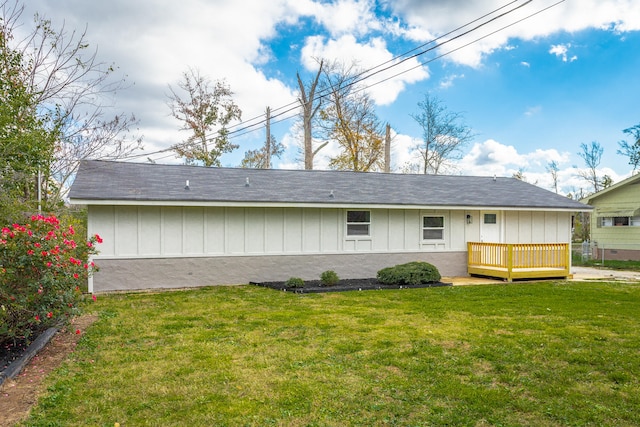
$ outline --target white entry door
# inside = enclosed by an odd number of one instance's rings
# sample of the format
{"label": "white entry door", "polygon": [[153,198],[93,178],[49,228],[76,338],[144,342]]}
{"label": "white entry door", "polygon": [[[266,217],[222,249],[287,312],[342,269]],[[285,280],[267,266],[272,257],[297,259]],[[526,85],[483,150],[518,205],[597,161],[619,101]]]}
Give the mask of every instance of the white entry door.
{"label": "white entry door", "polygon": [[502,243],[502,225],[500,211],[482,211],[481,216],[480,233],[482,242],[495,243]]}

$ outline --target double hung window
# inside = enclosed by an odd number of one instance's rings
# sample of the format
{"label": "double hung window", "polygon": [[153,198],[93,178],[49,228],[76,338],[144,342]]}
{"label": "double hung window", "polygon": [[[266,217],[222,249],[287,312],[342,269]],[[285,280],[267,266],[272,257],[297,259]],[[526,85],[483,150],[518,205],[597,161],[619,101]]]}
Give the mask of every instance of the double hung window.
{"label": "double hung window", "polygon": [[423,216],[423,220],[422,235],[423,240],[444,240],[444,216],[440,215],[432,215],[428,216]]}
{"label": "double hung window", "polygon": [[362,210],[348,210],[347,213],[347,219],[346,223],[347,227],[347,237],[365,237],[370,236],[371,215],[370,211]]}

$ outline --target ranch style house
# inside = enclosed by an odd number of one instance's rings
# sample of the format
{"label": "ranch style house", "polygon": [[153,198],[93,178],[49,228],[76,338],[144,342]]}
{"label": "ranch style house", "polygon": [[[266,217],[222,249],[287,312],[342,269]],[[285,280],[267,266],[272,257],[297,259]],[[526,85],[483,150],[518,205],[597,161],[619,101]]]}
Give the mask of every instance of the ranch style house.
{"label": "ranch style house", "polygon": [[510,280],[525,277],[565,277],[569,275],[572,214],[592,209],[585,205],[515,178],[346,172],[310,170],[245,169],[82,160],[70,193],[70,203],[88,206],[88,234],[99,234],[103,240],[94,259],[100,269],[89,282],[90,292],[163,288],[178,288],[282,280],[294,277],[317,280],[323,271],[333,270],[342,278],[373,278],[381,268],[412,261],[424,261],[434,264],[443,276],[488,275]]}

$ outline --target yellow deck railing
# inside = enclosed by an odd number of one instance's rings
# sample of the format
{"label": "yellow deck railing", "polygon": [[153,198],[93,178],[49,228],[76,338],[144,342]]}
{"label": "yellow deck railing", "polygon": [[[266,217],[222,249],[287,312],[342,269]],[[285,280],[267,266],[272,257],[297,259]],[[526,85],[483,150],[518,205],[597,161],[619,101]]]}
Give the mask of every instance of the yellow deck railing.
{"label": "yellow deck railing", "polygon": [[504,278],[510,281],[514,279],[523,278],[568,277],[570,273],[570,246],[566,243],[503,244],[498,243],[468,242],[468,273],[473,274]]}

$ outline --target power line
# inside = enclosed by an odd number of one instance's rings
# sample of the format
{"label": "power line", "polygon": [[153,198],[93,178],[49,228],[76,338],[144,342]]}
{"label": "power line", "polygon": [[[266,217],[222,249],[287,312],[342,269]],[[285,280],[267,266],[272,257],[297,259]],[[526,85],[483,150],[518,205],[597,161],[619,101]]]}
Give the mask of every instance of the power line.
{"label": "power line", "polygon": [[[410,50],[383,63],[359,73],[355,79],[344,86],[349,87],[361,82],[383,72],[398,66],[407,61],[416,58],[470,34],[489,24],[498,20],[530,4],[534,0],[529,0],[488,20],[483,22],[468,30],[446,40],[440,44],[422,50],[406,58],[403,56],[430,45],[441,39],[473,24],[519,1],[515,0],[465,24],[439,37]],[[448,55],[519,23],[552,8],[566,0],[560,0],[553,4],[528,15],[524,17],[454,49],[443,53],[406,70],[400,72],[369,85],[358,88],[358,91],[364,90],[414,70]],[[287,114],[299,108],[298,102],[294,101],[284,106],[273,109],[273,111],[285,110],[271,116],[273,125],[294,118],[298,114]],[[229,138],[237,138],[256,131],[256,127],[264,125],[265,119],[260,121],[228,132]],[[400,61],[381,69],[379,68],[399,58],[405,58]],[[315,96],[314,101],[328,95],[326,91]],[[242,126],[242,122],[231,127]],[[251,120],[264,117],[261,115]]]}
{"label": "power line", "polygon": [[[391,67],[399,65],[408,60],[416,57],[436,48],[437,46],[406,58],[405,57],[410,54],[429,45],[433,44],[440,40],[501,10],[519,1],[520,0],[513,0],[513,1],[491,11],[442,35],[437,37],[394,57],[382,63],[367,69],[361,71],[355,75],[351,84],[355,84],[373,75],[390,68],[390,67],[375,72],[373,71],[395,61],[401,58],[405,58],[401,61],[391,66]],[[239,130],[228,132],[231,134],[241,132],[245,129],[264,124],[263,114],[261,114],[243,122],[229,126],[227,130],[242,126]],[[275,116],[280,115],[292,111],[291,107],[298,108],[298,101],[293,101],[285,105],[272,109],[272,113],[276,113],[281,110],[288,109]],[[327,95],[329,93],[320,93],[313,99],[315,100]],[[533,0],[529,0],[517,8],[519,8],[529,3]],[[259,119],[259,123],[251,124],[246,124]],[[452,40],[449,40],[440,45],[441,46]],[[370,76],[366,74],[373,72]]]}
{"label": "power line", "polygon": [[[513,0],[436,38],[426,42],[375,66],[359,72],[345,87],[351,87],[381,73],[392,69],[410,60],[424,55],[472,33],[530,4],[534,0],[528,0],[503,12],[520,0]],[[565,1],[561,0],[553,4],[458,47],[425,61],[419,62],[419,64],[378,81],[358,88],[358,91],[365,90],[428,64],[514,25],[545,11]],[[238,138],[261,129],[265,122],[264,116],[260,115],[246,121],[227,127],[229,138]],[[299,107],[298,101],[293,101],[283,106],[272,109],[272,125],[292,119],[298,115],[297,111]],[[151,156],[170,152],[183,144],[175,144],[168,148],[150,152],[130,155],[122,158],[122,160],[134,160],[146,157],[151,160],[161,160],[175,155],[173,154],[167,155],[154,159]],[[314,102],[328,95],[328,88],[314,96]],[[459,34],[455,34],[474,24],[478,24]],[[434,43],[453,35],[439,44]],[[295,110],[296,114],[290,114]],[[254,123],[250,122],[261,119]],[[500,11],[504,11],[497,15]]]}
{"label": "power line", "polygon": [[[397,67],[410,60],[426,54],[475,32],[486,26],[515,12],[530,4],[534,0],[528,0],[510,9],[503,11],[519,1],[515,0],[501,6],[438,37],[413,48],[382,63],[358,73],[345,87],[349,87],[370,79],[374,76]],[[560,0],[528,15],[455,48],[427,60],[419,62],[417,65],[367,85],[357,88],[358,91],[365,90],[409,72],[442,58],[468,46],[546,11],[566,1]],[[241,137],[262,128],[265,122],[264,115],[259,115],[248,120],[228,127],[228,135],[229,139]],[[276,108],[272,109],[271,123],[276,124],[292,119],[298,115],[299,104],[297,100]],[[153,161],[160,160],[174,156],[174,154],[166,155],[154,159],[150,157],[172,151],[176,147],[184,144],[175,144],[168,148],[155,151],[128,156],[121,160],[134,160],[146,157]],[[314,102],[328,95],[328,88],[315,96]],[[459,34],[455,33],[474,24],[478,24]],[[436,45],[434,43],[452,35],[453,36]],[[258,122],[250,123],[259,119]]]}

